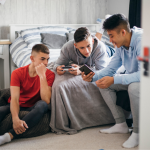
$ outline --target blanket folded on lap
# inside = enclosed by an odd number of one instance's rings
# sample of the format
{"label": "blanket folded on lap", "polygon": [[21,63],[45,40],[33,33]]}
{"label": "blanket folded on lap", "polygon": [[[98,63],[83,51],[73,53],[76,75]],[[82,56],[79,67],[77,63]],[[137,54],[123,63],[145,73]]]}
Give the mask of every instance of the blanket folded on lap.
{"label": "blanket folded on lap", "polygon": [[77,131],[87,127],[89,127],[107,124],[113,123],[115,122],[111,113],[109,109],[103,99],[98,88],[95,83],[90,82],[86,82],[82,80],[81,75],[77,76],[71,75],[72,74],[66,72],[65,74],[60,76],[56,72],[55,75],[55,80],[53,84],[52,90],[51,105],[51,115],[50,126],[54,132],[57,132],[57,134],[65,133],[68,134],[73,134],[77,133]]}

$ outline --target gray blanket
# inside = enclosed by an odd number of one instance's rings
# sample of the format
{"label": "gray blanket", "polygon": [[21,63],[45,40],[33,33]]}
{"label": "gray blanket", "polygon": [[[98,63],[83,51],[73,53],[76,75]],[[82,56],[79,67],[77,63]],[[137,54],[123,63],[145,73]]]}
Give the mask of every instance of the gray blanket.
{"label": "gray blanket", "polygon": [[51,115],[50,126],[54,132],[58,134],[63,133],[69,134],[73,134],[77,133],[78,130],[89,127],[107,124],[115,122],[111,113],[109,109],[105,103],[100,93],[98,88],[95,83],[91,83],[83,81],[81,77],[81,75],[77,76],[72,75],[68,73],[64,73],[66,74],[60,76],[55,73],[55,80],[53,84],[52,90],[51,105]]}

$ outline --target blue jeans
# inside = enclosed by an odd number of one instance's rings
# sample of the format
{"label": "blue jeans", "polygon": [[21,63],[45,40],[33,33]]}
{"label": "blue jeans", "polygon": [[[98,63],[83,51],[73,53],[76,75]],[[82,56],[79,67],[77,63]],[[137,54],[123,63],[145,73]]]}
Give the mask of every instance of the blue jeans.
{"label": "blue jeans", "polygon": [[[20,107],[20,111],[31,111],[26,115],[21,119],[21,120],[25,121],[28,126],[28,129],[26,129],[26,131],[34,126],[40,121],[43,116],[48,110],[48,106],[46,102],[42,100],[41,100],[37,102],[36,102],[34,106],[30,107]],[[7,106],[1,106],[0,109],[0,122],[4,119],[6,115],[10,113],[10,104],[5,105]],[[14,129],[11,129],[7,132],[9,132],[14,136],[12,137],[17,138],[18,135],[19,137],[19,135],[15,133]]]}

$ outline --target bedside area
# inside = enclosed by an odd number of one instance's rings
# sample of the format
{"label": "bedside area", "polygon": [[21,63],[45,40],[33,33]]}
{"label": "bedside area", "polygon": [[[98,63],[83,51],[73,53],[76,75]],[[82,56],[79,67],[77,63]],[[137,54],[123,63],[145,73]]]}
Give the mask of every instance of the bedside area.
{"label": "bedside area", "polygon": [[0,89],[9,88],[10,86],[10,67],[9,63],[10,65],[9,60],[9,46],[11,43],[10,41],[6,40],[7,41],[0,40]]}

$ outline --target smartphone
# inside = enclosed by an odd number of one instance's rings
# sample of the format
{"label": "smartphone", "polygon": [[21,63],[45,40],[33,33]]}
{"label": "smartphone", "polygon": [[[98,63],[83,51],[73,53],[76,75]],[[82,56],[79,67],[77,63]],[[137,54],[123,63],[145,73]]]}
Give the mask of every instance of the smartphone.
{"label": "smartphone", "polygon": [[87,75],[91,72],[95,72],[89,68],[85,63],[83,66],[79,68],[80,71],[85,73],[85,75]]}
{"label": "smartphone", "polygon": [[62,67],[63,71],[68,71],[68,69],[73,68],[75,67],[72,66],[64,66],[66,67]]}

